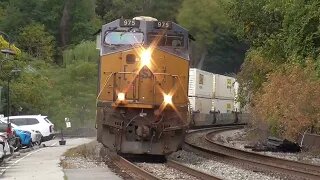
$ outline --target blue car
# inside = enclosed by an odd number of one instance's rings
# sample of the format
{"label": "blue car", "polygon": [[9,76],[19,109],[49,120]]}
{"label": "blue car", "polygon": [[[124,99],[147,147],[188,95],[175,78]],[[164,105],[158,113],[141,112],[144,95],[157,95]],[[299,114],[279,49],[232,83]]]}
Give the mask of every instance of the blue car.
{"label": "blue car", "polygon": [[26,146],[31,147],[32,145],[32,141],[31,134],[30,132],[18,129],[14,129],[16,128],[13,129],[17,137],[19,137],[21,145],[24,146]]}

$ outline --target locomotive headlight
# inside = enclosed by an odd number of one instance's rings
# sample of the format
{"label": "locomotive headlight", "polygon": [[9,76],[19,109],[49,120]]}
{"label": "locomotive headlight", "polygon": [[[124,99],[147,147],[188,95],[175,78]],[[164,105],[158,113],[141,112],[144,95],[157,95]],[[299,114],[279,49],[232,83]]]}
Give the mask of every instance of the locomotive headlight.
{"label": "locomotive headlight", "polygon": [[167,104],[172,104],[172,96],[170,95],[164,94],[164,103]]}
{"label": "locomotive headlight", "polygon": [[141,55],[140,59],[141,57],[141,65],[143,66],[147,66],[149,67],[151,63],[151,51],[150,49],[146,49],[142,51]]}
{"label": "locomotive headlight", "polygon": [[120,101],[124,101],[125,99],[125,93],[121,93],[123,92],[119,93],[118,93],[117,97],[118,95],[118,100]]}

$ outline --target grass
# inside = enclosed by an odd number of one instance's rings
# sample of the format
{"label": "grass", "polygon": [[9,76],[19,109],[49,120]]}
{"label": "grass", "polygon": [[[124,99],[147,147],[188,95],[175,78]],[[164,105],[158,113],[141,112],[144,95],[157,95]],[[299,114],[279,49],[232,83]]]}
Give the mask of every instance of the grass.
{"label": "grass", "polygon": [[97,142],[93,141],[95,142],[92,142],[78,146],[74,148],[72,148],[66,151],[64,154],[65,157],[82,157],[87,159],[89,158],[94,159],[98,156],[96,151],[97,149]]}
{"label": "grass", "polygon": [[95,140],[94,142],[92,142],[75,147],[70,149],[66,151],[63,155],[65,157],[62,161],[61,159],[60,166],[64,169],[71,169],[75,168],[75,164],[74,166],[69,160],[68,162],[68,158],[83,158],[87,159],[96,160],[99,158],[98,150],[98,144]]}

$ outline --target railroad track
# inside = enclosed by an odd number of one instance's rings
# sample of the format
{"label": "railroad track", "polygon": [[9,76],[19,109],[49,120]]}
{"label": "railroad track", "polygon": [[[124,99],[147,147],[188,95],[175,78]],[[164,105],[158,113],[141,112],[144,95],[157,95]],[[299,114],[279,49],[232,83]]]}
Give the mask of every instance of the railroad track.
{"label": "railroad track", "polygon": [[121,156],[117,155],[116,154],[113,158],[113,162],[120,168],[122,169],[124,168],[128,170],[138,176],[143,179],[154,180],[159,180],[161,179],[143,169],[139,167],[133,163]]}
{"label": "railroad track", "polygon": [[211,175],[194,169],[184,165],[176,161],[172,160],[168,160],[167,163],[167,165],[183,172],[198,178],[200,179],[209,180],[221,180],[222,178],[220,177]]}
{"label": "railroad track", "polygon": [[196,145],[190,140],[190,136],[198,132],[189,133],[186,138],[185,143],[189,146],[196,149],[210,154],[221,155],[235,161],[254,166],[264,170],[285,174],[292,177],[292,176],[297,177],[301,179],[320,179],[320,166],[311,164],[305,163],[284,159],[274,157],[252,152],[242,150],[233,148],[214,141],[212,137],[216,134],[223,131],[239,128],[240,127],[233,127],[235,128],[229,127],[225,128],[221,127],[211,131],[208,133],[204,133],[204,139],[206,139],[202,142],[207,144],[202,146],[198,144]]}
{"label": "railroad track", "polygon": [[[142,179],[153,180],[158,180],[162,179],[158,177],[140,167],[136,165],[132,162],[128,160],[121,156],[116,155],[116,156],[112,158],[114,159],[114,163],[120,168],[124,168],[135,174],[137,176]],[[195,177],[199,179],[210,180],[220,180],[223,178],[218,177],[193,169],[173,160],[167,160],[166,164],[167,166],[175,169],[184,173]]]}

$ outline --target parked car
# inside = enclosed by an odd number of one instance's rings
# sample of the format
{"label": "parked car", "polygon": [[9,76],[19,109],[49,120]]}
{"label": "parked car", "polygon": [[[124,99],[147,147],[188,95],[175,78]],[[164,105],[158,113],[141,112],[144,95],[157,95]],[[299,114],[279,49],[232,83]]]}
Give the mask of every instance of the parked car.
{"label": "parked car", "polygon": [[0,135],[0,162],[2,162],[3,161],[6,154],[5,149],[5,138],[2,138],[4,137]]}
{"label": "parked car", "polygon": [[[24,115],[22,116],[10,116],[9,118],[10,122],[20,127],[20,128],[24,128],[36,131],[39,131],[42,135],[42,141],[47,141],[53,139],[55,135],[54,128],[54,124],[50,122],[50,120],[46,117],[48,116],[36,115]],[[2,118],[5,119],[6,119],[6,117]]]}
{"label": "parked car", "polygon": [[[32,129],[32,127],[24,126],[19,126],[13,123],[11,123],[11,128],[12,126],[13,130],[20,130],[27,131],[31,133],[31,138],[33,145],[40,145],[41,143],[42,137],[42,133],[41,135],[40,131]],[[0,121],[6,123],[7,121],[7,119],[1,119]]]}

